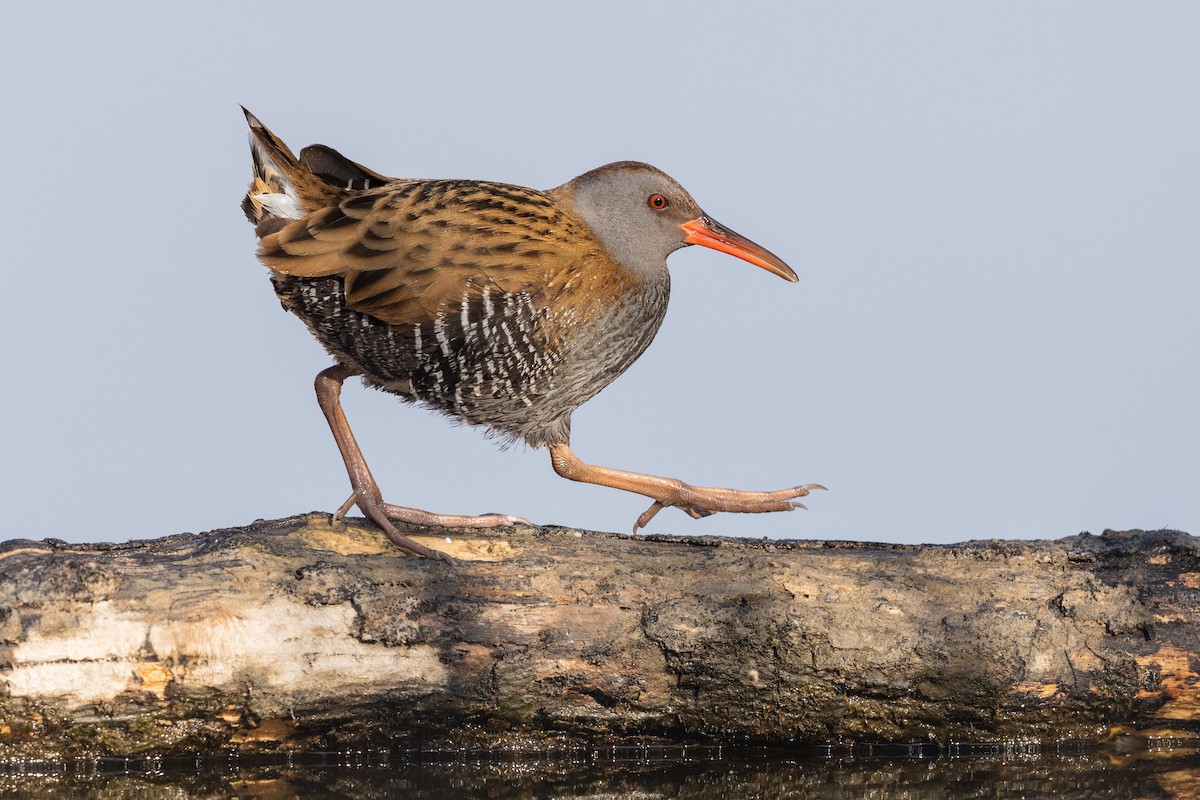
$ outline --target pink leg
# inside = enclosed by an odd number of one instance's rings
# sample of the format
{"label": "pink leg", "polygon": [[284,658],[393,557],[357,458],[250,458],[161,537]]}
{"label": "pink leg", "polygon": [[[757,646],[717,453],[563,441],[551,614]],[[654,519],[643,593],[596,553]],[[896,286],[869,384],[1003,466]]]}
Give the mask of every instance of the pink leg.
{"label": "pink leg", "polygon": [[424,546],[401,534],[391,522],[395,521],[431,527],[464,527],[481,528],[530,523],[519,517],[501,515],[467,516],[438,514],[384,503],[378,485],[373,477],[351,430],[340,403],[340,392],[344,380],[357,373],[345,366],[337,365],[321,372],[314,381],[318,402],[326,418],[342,456],[351,482],[353,493],[334,516],[338,520],[355,504],[373,521],[382,528],[389,538],[401,548],[419,556],[450,561],[450,557],[443,553]]}

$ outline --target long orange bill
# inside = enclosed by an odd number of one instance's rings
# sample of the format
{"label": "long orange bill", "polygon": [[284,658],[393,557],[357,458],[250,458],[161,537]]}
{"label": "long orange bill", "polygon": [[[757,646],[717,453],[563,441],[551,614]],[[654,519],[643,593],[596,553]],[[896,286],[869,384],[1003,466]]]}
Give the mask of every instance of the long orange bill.
{"label": "long orange bill", "polygon": [[777,256],[748,239],[718,223],[705,215],[693,220],[683,223],[680,227],[688,233],[684,241],[688,244],[697,244],[738,257],[792,282],[797,282],[798,278],[794,271]]}

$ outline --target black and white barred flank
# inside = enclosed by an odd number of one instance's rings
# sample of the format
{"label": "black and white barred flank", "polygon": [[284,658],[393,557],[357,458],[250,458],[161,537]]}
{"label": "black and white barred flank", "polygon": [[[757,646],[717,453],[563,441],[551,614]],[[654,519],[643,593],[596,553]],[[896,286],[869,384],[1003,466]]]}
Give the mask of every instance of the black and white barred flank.
{"label": "black and white barred flank", "polygon": [[386,388],[457,415],[467,414],[480,399],[511,400],[529,407],[540,392],[544,391],[555,360],[539,326],[547,314],[546,309],[535,309],[528,293],[494,294],[486,288],[477,296],[466,295],[458,307],[436,315],[432,321],[408,326],[387,324],[366,314],[346,308],[341,278],[302,279],[275,276],[274,282],[287,307],[297,311],[336,358],[347,359]]}
{"label": "black and white barred flank", "polygon": [[[471,424],[484,426],[500,436],[538,446],[568,440],[571,412],[622,373],[648,346],[665,311],[668,287],[613,311],[621,316],[593,327],[591,332],[575,330],[569,350],[557,349],[548,337],[550,311],[536,306],[527,292],[501,293],[485,289],[421,324],[393,325],[346,307],[342,278],[299,278],[275,275],[272,280],[284,306],[299,316],[334,359],[360,372],[367,383]],[[576,321],[559,318],[553,322],[569,327]],[[640,332],[637,343],[629,341],[630,332]]]}
{"label": "black and white barred flank", "polygon": [[487,425],[503,435],[528,439],[526,424],[521,424],[540,397],[551,389],[557,354],[549,348],[541,324],[547,316],[546,309],[535,309],[528,293],[495,294],[486,288],[478,296],[465,296],[458,308],[450,309],[421,324],[392,325],[346,307],[341,278],[304,279],[276,276],[273,281],[284,305],[298,314],[333,357],[361,372],[368,383],[467,422]]}

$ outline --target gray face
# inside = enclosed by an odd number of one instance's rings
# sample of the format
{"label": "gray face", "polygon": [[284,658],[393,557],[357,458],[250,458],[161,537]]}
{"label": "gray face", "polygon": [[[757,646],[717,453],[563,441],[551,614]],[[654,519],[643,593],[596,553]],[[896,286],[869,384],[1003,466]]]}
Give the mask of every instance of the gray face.
{"label": "gray face", "polygon": [[684,223],[702,216],[703,212],[689,194],[673,179],[656,168],[640,162],[618,162],[595,169],[572,180],[559,189],[573,199],[574,209],[589,226],[612,256],[629,270],[648,277],[665,272],[667,255],[685,245],[687,233],[679,227]]}

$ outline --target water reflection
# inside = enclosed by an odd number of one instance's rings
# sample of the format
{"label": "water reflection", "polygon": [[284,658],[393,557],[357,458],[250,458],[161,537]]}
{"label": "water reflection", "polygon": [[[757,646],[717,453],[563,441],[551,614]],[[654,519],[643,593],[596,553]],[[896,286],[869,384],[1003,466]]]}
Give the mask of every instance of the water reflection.
{"label": "water reflection", "polygon": [[921,746],[859,747],[852,751],[801,752],[706,748],[623,748],[507,758],[501,754],[428,752],[396,754],[380,751],[297,756],[274,763],[251,763],[235,756],[205,763],[109,760],[67,764],[29,763],[0,767],[0,798],[77,798],[101,800],[124,798],[187,800],[194,798],[414,798],[418,800],[593,798],[693,798],[700,800],[799,798],[806,800],[872,800],[901,797],[911,800],[953,800],[969,798],[1200,798],[1200,757],[1195,749],[1140,751],[1130,755],[1062,748],[1047,755],[1016,746],[995,754],[933,752]]}

